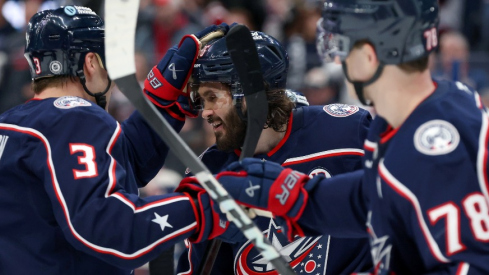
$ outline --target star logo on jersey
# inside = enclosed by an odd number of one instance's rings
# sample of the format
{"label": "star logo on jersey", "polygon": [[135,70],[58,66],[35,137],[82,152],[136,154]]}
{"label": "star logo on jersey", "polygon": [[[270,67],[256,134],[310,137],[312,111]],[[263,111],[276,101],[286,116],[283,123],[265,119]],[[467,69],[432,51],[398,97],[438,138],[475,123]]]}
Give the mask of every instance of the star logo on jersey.
{"label": "star logo on jersey", "polygon": [[151,221],[160,225],[162,232],[167,227],[173,228],[174,227],[170,224],[168,222],[169,215],[161,216],[159,216],[155,211],[154,213],[155,217],[156,218]]}
{"label": "star logo on jersey", "polygon": [[[324,274],[327,246],[321,240],[326,239],[327,241],[328,237],[311,237],[297,238],[291,243],[288,242],[286,237],[282,232],[281,227],[276,225],[273,219],[270,219],[269,228],[263,232],[272,244],[289,263],[296,273],[310,273],[315,274],[317,273]],[[273,266],[268,260],[264,259],[256,249],[254,249],[252,244],[248,241],[240,248],[236,256],[234,265],[235,267],[235,274],[240,275],[248,274],[251,275],[278,275]]]}

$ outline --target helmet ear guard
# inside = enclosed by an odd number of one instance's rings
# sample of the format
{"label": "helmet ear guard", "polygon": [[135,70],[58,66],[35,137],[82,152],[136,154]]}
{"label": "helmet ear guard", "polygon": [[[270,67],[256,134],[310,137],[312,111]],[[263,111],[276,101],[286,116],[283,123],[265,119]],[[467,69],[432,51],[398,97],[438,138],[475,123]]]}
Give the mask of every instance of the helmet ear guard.
{"label": "helmet ear guard", "polygon": [[437,48],[437,29],[439,21],[438,14],[439,9],[437,0],[387,0],[383,1],[375,0],[325,0],[322,16],[317,25],[317,43],[318,53],[338,56],[343,60],[357,42],[362,41],[368,41],[374,46],[379,60],[386,64],[400,64],[419,59],[428,55]]}

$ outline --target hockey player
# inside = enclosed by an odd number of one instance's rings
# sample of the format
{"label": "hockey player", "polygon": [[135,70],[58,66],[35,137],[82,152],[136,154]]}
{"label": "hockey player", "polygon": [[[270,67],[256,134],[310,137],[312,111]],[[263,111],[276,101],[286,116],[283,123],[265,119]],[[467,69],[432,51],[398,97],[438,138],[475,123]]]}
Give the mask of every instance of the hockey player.
{"label": "hockey player", "polygon": [[[365,103],[372,103],[378,115],[373,121],[365,145],[364,170],[335,176],[329,179],[319,176],[312,179],[273,163],[246,159],[241,163],[234,163],[228,169],[236,172],[226,172],[218,178],[232,196],[246,205],[270,210],[285,221],[286,229],[293,235],[330,234],[334,236],[346,236],[350,234],[369,235],[375,274],[489,274],[489,261],[488,152],[489,118],[477,92],[460,82],[433,81],[427,67],[429,54],[436,49],[438,42],[437,24],[439,7],[436,0],[327,0],[322,17],[318,24],[319,35],[318,44],[320,51],[341,62],[347,79],[354,85],[358,97]],[[244,188],[253,188],[255,192],[252,197],[247,194]],[[297,209],[304,209],[297,215]]]}
{"label": "hockey player", "polygon": [[[285,91],[288,66],[288,56],[281,44],[269,35],[259,32],[251,32],[256,45],[264,78],[269,108],[267,122],[259,139],[255,153],[257,159],[275,161],[288,168],[296,169],[310,176],[322,174],[328,177],[361,168],[362,147],[371,119],[369,112],[355,106],[337,104],[294,108]],[[187,90],[191,92],[192,102],[202,110],[202,117],[212,126],[216,139],[216,144],[207,149],[200,157],[212,173],[218,173],[229,164],[238,160],[246,131],[246,106],[239,79],[228,52],[224,38],[219,38],[207,44],[196,63]],[[342,274],[368,270],[371,265],[368,250],[368,239],[352,235],[348,238],[332,238],[327,235],[288,240],[275,220],[268,217],[257,217],[254,221],[272,243],[289,262],[297,273]],[[221,237],[222,243],[213,268],[210,274],[277,274],[273,267],[261,257],[259,253],[243,235],[231,226]],[[187,243],[188,247],[179,260],[178,274],[200,274],[199,270],[204,264],[204,254],[209,242],[195,243]],[[194,186],[192,178],[188,178],[182,182],[179,188]],[[260,190],[247,187],[246,192],[251,196]]]}
{"label": "hockey player", "polygon": [[[163,164],[168,148],[149,127],[137,111],[121,125],[106,112],[110,96],[111,82],[104,67],[104,27],[102,19],[87,7],[67,6],[58,9],[39,12],[32,17],[28,25],[25,54],[30,66],[35,94],[33,99],[2,114],[0,122],[0,274],[132,274],[132,270],[149,261],[171,244],[195,236],[205,239],[217,233],[220,227],[213,227],[213,212],[206,193],[192,199],[186,192],[144,198],[138,198],[138,189],[154,177]],[[178,132],[181,128],[186,115],[194,115],[189,109],[188,98],[181,92],[198,54],[200,44],[204,44],[206,38],[224,34],[229,27],[221,25],[210,27],[198,34],[185,36],[178,47],[172,48],[150,74],[146,83],[145,93],[159,108],[161,113]]]}

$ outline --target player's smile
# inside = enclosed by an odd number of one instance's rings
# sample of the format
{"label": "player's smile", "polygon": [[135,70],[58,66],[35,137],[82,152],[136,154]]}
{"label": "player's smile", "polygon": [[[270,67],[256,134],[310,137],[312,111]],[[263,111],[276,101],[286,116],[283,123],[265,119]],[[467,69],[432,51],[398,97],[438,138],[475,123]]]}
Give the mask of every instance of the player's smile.
{"label": "player's smile", "polygon": [[208,118],[207,122],[212,126],[213,130],[215,133],[223,130],[224,128],[225,123],[220,119],[215,119],[211,117],[209,118]]}
{"label": "player's smile", "polygon": [[218,123],[213,123],[211,124],[214,130],[214,132],[218,131],[223,129],[223,123],[221,122],[216,122]]}

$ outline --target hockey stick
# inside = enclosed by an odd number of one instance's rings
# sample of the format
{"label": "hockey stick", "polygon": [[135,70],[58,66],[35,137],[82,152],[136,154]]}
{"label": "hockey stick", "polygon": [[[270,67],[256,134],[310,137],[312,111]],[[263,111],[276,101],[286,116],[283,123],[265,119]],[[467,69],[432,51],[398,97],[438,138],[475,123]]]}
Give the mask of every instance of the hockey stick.
{"label": "hockey stick", "polygon": [[173,274],[174,272],[174,246],[171,246],[160,254],[157,258],[154,259],[149,262],[149,274],[152,275],[162,275]]}
{"label": "hockey stick", "polygon": [[246,157],[252,157],[254,153],[260,136],[267,119],[268,111],[268,103],[265,91],[263,76],[255,43],[249,29],[243,25],[236,25],[230,30],[226,36],[226,42],[227,48],[239,77],[242,87],[246,102],[247,110],[247,129],[243,149],[240,156],[240,160]]}
{"label": "hockey stick", "polygon": [[106,63],[109,74],[121,91],[141,114],[147,122],[183,162],[188,167],[192,170],[196,178],[206,190],[213,200],[217,202],[222,211],[233,217],[232,221],[255,246],[266,260],[270,261],[280,274],[295,274],[287,262],[262,234],[258,228],[243,210],[230,196],[187,145],[173,129],[158,111],[143,94],[135,75],[134,49],[136,24],[139,7],[139,0],[111,0],[105,2],[106,35],[105,40]]}
{"label": "hockey stick", "polygon": [[[235,25],[226,35],[226,46],[238,75],[246,101],[247,123],[246,134],[242,150],[239,160],[253,156],[260,136],[267,119],[268,109],[268,102],[266,96],[263,78],[255,43],[249,29],[243,25]],[[218,239],[213,239],[208,245],[203,257],[204,260],[200,270],[197,274],[205,275],[209,275],[211,271],[218,254],[222,241]]]}

